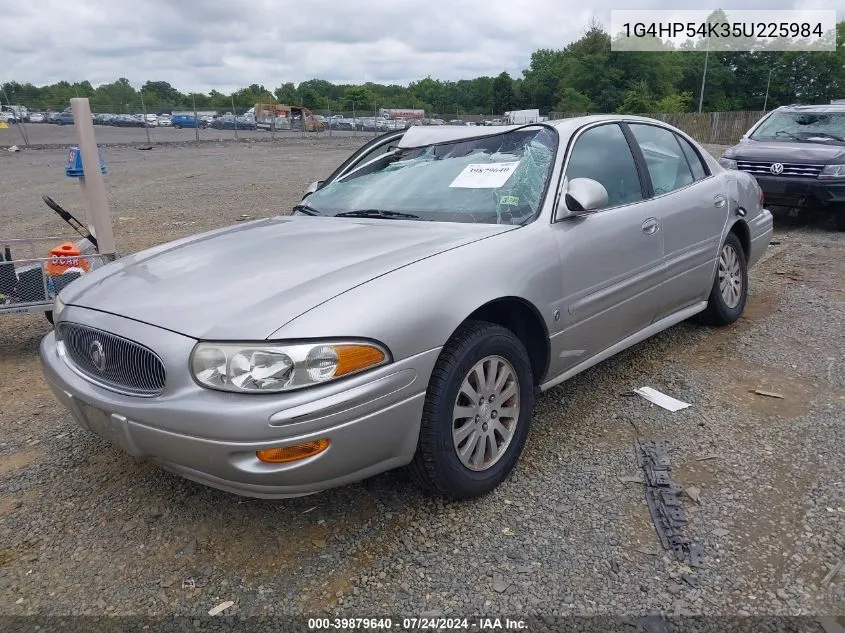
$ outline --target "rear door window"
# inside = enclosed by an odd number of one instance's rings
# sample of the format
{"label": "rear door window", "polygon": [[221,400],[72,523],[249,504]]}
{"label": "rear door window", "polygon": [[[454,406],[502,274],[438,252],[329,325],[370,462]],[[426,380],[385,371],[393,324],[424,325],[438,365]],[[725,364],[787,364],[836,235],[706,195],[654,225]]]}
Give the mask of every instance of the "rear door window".
{"label": "rear door window", "polygon": [[694,182],[693,173],[675,134],[664,128],[652,125],[631,123],[629,127],[637,141],[646,163],[655,195],[662,195],[684,187]]}

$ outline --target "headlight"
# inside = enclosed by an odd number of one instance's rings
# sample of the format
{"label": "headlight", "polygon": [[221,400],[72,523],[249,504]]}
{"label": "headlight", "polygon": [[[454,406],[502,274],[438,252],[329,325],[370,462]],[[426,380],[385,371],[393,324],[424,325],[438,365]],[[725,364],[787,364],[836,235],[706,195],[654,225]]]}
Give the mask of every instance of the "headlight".
{"label": "headlight", "polygon": [[823,168],[818,177],[821,179],[826,179],[845,178],[845,164],[840,165],[828,165]]}
{"label": "headlight", "polygon": [[722,157],[718,161],[721,166],[727,169],[737,170],[737,164],[736,160]]}
{"label": "headlight", "polygon": [[324,383],[389,363],[389,354],[385,348],[375,343],[348,341],[323,342],[292,344],[258,343],[199,343],[194,349],[191,356],[191,371],[197,382],[204,387],[226,391],[263,393],[287,391]]}
{"label": "headlight", "polygon": [[57,295],[54,300],[53,308],[52,310],[54,323],[58,321],[60,315],[65,306],[65,305]]}

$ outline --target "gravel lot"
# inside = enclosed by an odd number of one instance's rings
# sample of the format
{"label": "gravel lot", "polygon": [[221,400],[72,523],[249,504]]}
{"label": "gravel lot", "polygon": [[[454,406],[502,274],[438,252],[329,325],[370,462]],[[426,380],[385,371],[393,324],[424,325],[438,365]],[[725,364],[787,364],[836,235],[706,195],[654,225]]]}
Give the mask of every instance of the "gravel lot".
{"label": "gravel lot", "polygon": [[[490,496],[468,503],[447,503],[421,495],[399,471],[306,498],[281,501],[247,500],[191,483],[132,459],[75,426],[49,392],[41,376],[36,349],[49,326],[41,314],[0,318],[0,614],[202,614],[225,599],[235,601],[226,614],[458,615],[471,613],[525,615],[688,613],[730,615],[842,615],[845,611],[845,569],[824,585],[823,579],[845,552],[845,236],[814,226],[779,231],[763,262],[753,270],[747,314],[734,326],[717,330],[682,323],[540,396],[528,445],[514,475]],[[273,143],[208,143],[200,147],[106,148],[107,184],[119,249],[127,252],[236,221],[243,213],[258,218],[291,208],[309,182],[328,174],[362,139],[286,139]],[[70,229],[39,201],[46,191],[74,211],[82,209],[77,184],[63,176],[64,149],[0,153],[0,233],[13,236],[68,235]],[[619,481],[639,474],[633,448],[636,437],[670,440],[673,481],[700,489],[700,505],[683,498],[690,521],[685,533],[705,549],[705,569],[691,571],[661,550],[639,484]],[[649,385],[694,405],[674,414],[624,392]],[[783,400],[752,393],[758,388],[781,393]]]}

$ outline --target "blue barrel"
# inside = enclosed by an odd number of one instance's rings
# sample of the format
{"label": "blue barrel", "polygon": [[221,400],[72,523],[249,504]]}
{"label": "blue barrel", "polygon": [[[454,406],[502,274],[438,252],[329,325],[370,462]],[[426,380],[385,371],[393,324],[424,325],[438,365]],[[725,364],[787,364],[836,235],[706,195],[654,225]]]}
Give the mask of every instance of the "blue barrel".
{"label": "blue barrel", "polygon": [[[66,176],[74,178],[84,178],[83,166],[81,153],[78,146],[70,146],[68,152],[68,156],[65,169]],[[106,174],[107,172],[105,163],[101,151],[99,153],[100,168],[102,174]]]}

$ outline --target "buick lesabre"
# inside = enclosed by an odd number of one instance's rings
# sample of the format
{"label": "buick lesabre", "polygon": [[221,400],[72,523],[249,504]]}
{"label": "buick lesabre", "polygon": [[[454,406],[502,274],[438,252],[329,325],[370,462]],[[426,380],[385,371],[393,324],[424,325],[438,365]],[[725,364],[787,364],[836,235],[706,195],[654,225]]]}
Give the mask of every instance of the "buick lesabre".
{"label": "buick lesabre", "polygon": [[360,149],[325,180],[312,185],[292,213],[220,229],[129,255],[80,278],[61,292],[54,307],[55,329],[44,338],[40,350],[46,380],[77,422],[132,455],[204,484],[242,495],[271,498],[310,494],[403,466],[424,489],[453,498],[469,498],[492,490],[511,473],[526,443],[536,395],[664,329],[690,318],[714,325],[733,324],[743,312],[748,292],[748,270],[766,250],[773,224],[752,174],[725,169],[686,133],[654,120],[625,116],[594,116],[508,127],[416,126],[381,136]]}

